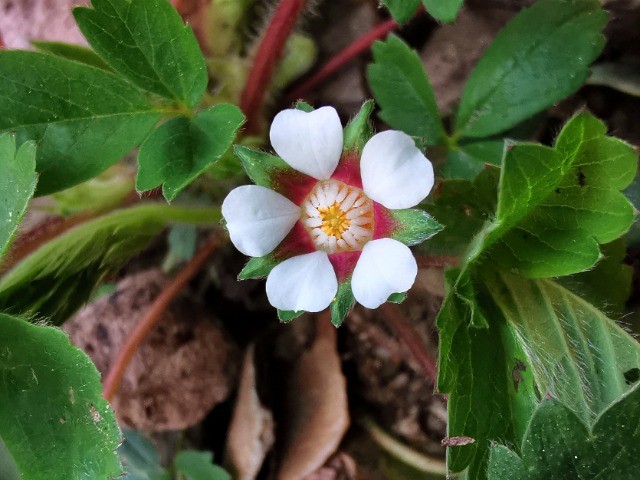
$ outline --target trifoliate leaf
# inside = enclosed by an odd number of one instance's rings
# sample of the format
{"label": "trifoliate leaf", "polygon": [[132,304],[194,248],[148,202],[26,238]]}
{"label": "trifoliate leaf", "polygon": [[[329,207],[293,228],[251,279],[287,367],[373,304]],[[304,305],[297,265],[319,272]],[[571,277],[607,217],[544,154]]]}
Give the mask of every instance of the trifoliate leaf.
{"label": "trifoliate leaf", "polygon": [[200,112],[190,119],[180,116],[171,119],[153,131],[141,146],[138,157],[140,166],[135,187],[140,191],[150,190],[162,184],[164,197],[170,201],[180,192],[215,162],[229,149],[244,118],[243,114],[236,106],[229,104],[221,104]]}
{"label": "trifoliate leaf", "polygon": [[442,143],[445,133],[436,104],[433,89],[418,55],[409,46],[396,36],[391,35],[385,42],[377,41],[373,47],[374,63],[370,64],[367,71],[368,80],[374,93],[375,98],[381,109],[380,118],[389,125],[412,136],[423,137],[427,144],[434,145]]}
{"label": "trifoliate leaf", "polygon": [[74,10],[74,17],[81,31],[95,51],[116,71],[141,88],[173,100],[186,103],[190,107],[195,106],[204,95],[208,80],[205,62],[196,39],[190,27],[184,24],[182,18],[167,0],[92,0],[93,9],[80,6]]}
{"label": "trifoliate leaf", "polygon": [[598,0],[539,0],[532,7],[522,10],[496,37],[472,73],[464,89],[456,119],[456,130],[459,135],[469,137],[484,137],[504,131],[572,93],[582,85],[588,74],[588,66],[600,53],[604,45],[604,38],[601,32],[607,20],[607,16]]}
{"label": "trifoliate leaf", "polygon": [[23,144],[17,151],[14,136],[8,133],[0,135],[0,187],[0,258],[1,258],[19,223],[35,190],[36,183],[35,162],[36,152],[35,145],[30,142]]}
{"label": "trifoliate leaf", "polygon": [[497,444],[491,448],[488,480],[544,480],[548,479],[571,480],[579,478],[586,480],[605,479],[634,480],[637,476],[638,459],[640,455],[640,431],[637,427],[640,422],[640,384],[636,384],[635,388],[614,401],[593,423],[580,420],[573,411],[561,402],[552,398],[544,400],[535,411],[520,448],[520,456],[505,446]]}
{"label": "trifoliate leaf", "polygon": [[121,436],[113,413],[103,398],[99,373],[86,354],[72,345],[64,332],[52,327],[31,324],[23,319],[0,313],[0,416],[0,437],[23,479],[35,480],[102,479],[118,477],[122,471],[116,452]]}
{"label": "trifoliate leaf", "polygon": [[41,174],[37,194],[44,195],[64,189],[96,176],[120,159],[126,153],[141,142],[161,115],[140,91],[127,82],[106,71],[76,62],[40,53],[8,50],[0,52],[0,100],[3,105],[3,113],[0,117],[0,131],[15,131],[18,143],[34,139],[37,143],[37,171]]}
{"label": "trifoliate leaf", "polygon": [[621,192],[633,180],[637,166],[637,156],[631,146],[620,140],[606,136],[606,126],[588,113],[581,113],[568,122],[559,135],[554,149],[535,145],[515,145],[506,152],[501,177],[496,221],[486,229],[485,249],[493,243],[492,257],[506,267],[514,268],[524,275],[534,278],[566,275],[582,271],[594,265],[600,258],[599,244],[611,242],[626,232],[634,221],[634,208]]}
{"label": "trifoliate leaf", "polygon": [[62,324],[88,299],[96,286],[109,273],[115,271],[146,246],[151,239],[171,223],[215,224],[220,218],[219,211],[211,209],[189,209],[158,205],[146,205],[118,211],[85,223],[50,241],[21,262],[0,279],[0,308],[30,316],[45,317],[55,324]]}

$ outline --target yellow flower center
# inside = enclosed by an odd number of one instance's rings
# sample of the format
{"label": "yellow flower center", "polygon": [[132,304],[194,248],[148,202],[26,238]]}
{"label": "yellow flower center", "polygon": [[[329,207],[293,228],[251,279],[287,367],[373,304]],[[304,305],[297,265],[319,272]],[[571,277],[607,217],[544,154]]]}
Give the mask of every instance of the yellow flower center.
{"label": "yellow flower center", "polygon": [[340,208],[340,204],[336,201],[331,206],[318,208],[318,210],[322,224],[320,228],[329,236],[334,236],[338,240],[342,239],[342,235],[349,227],[351,222],[346,216],[346,212]]}
{"label": "yellow flower center", "polygon": [[301,221],[309,233],[316,248],[329,254],[347,251],[361,250],[367,242],[373,238],[374,220],[373,202],[360,189],[336,180],[319,181],[314,188],[301,204]]}

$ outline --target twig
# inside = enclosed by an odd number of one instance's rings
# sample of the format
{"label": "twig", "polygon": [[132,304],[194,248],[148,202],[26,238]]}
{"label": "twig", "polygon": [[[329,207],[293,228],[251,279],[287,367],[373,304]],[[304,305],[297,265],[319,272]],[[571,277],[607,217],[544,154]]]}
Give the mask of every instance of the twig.
{"label": "twig", "polygon": [[317,86],[344,67],[350,61],[368,49],[375,41],[385,37],[386,35],[395,30],[400,26],[395,20],[391,19],[378,25],[368,32],[358,38],[346,48],[333,57],[307,79],[294,88],[291,92],[287,94],[286,102],[291,103],[306,96],[310,92]]}
{"label": "twig", "polygon": [[180,293],[187,284],[200,270],[205,263],[218,248],[221,242],[221,237],[216,231],[186,265],[171,281],[156,298],[136,324],[118,353],[116,358],[107,375],[103,384],[103,396],[111,402],[117,392],[127,367],[143,341],[152,330],[175,297]]}
{"label": "twig", "polygon": [[288,39],[291,34],[306,3],[306,0],[281,0],[262,37],[240,101],[240,107],[247,117],[246,134],[254,134],[260,132],[260,116],[267,92],[278,61],[281,57]]}
{"label": "twig", "polygon": [[420,341],[419,337],[413,328],[404,317],[395,305],[388,303],[384,303],[381,307],[382,312],[386,318],[389,325],[397,336],[407,347],[428,379],[435,385],[437,380],[437,370],[436,361]]}

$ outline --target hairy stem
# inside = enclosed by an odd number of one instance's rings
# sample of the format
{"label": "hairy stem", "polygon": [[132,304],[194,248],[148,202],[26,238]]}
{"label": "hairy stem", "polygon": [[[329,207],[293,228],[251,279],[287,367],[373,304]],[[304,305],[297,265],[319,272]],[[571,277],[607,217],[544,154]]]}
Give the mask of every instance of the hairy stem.
{"label": "hairy stem", "polygon": [[162,291],[156,298],[136,324],[118,353],[105,379],[103,386],[103,396],[111,402],[117,392],[127,368],[133,357],[141,344],[158,322],[170,304],[174,300],[187,284],[200,270],[206,262],[217,250],[221,243],[221,235],[216,231],[196,253],[193,257]]}
{"label": "hairy stem", "polygon": [[246,134],[253,134],[259,133],[261,126],[260,122],[262,110],[272,77],[278,62],[281,57],[288,39],[292,32],[303,9],[306,4],[306,0],[281,0],[260,41],[253,64],[248,76],[247,82],[241,96],[240,107],[247,117]]}

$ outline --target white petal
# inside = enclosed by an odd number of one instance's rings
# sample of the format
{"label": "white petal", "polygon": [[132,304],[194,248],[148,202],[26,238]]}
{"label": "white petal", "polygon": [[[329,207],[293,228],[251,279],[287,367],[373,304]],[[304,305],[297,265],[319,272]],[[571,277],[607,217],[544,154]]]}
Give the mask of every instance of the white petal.
{"label": "white petal", "polygon": [[300,208],[283,196],[267,188],[253,185],[239,186],[231,191],[225,199],[222,205],[222,212],[232,242],[241,253],[250,256],[259,257],[270,253],[287,235],[300,217]]}
{"label": "white petal", "polygon": [[318,312],[324,310],[334,298],[337,292],[338,285],[335,272],[326,253],[317,251],[312,253],[293,257],[277,265],[268,276],[266,284],[267,295],[270,303],[279,310]]}
{"label": "white petal", "polygon": [[335,109],[331,107],[323,107],[309,113],[295,109],[284,110],[277,114],[272,123],[270,133],[271,144],[279,156],[288,164],[295,169],[319,180],[326,180],[330,178],[338,164],[343,148],[343,129],[338,115]]}
{"label": "white petal", "polygon": [[354,270],[351,284],[354,296],[359,303],[368,308],[376,308],[385,303],[391,294],[409,291],[414,282],[417,274],[417,263],[410,249],[399,241],[387,238],[369,241],[365,246]]}
{"label": "white petal", "polygon": [[432,164],[415,145],[411,137],[399,131],[386,131],[377,134],[370,139],[364,147],[361,159],[361,172],[364,192],[372,199],[390,209],[400,209],[413,207],[425,198],[431,190],[434,184],[434,173]]}

